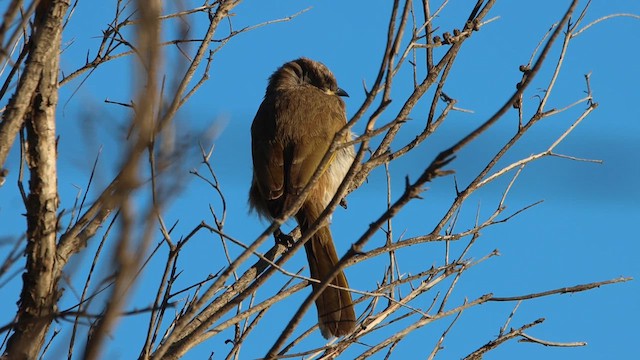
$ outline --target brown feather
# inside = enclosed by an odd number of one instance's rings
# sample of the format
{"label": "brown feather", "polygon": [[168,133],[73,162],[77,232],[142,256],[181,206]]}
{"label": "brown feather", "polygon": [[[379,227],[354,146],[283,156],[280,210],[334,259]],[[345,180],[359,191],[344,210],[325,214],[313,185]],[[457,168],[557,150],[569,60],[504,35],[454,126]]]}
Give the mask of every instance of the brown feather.
{"label": "brown feather", "polygon": [[[262,215],[273,218],[280,216],[290,203],[294,202],[315,172],[335,135],[346,123],[345,104],[338,95],[346,95],[338,86],[333,74],[321,63],[303,58],[284,64],[270,78],[265,97],[254,119],[251,130],[254,173],[249,199],[250,205]],[[329,164],[295,216],[298,223],[304,233],[315,222],[337,190],[354,158],[353,147],[346,147],[336,152]],[[328,287],[320,295],[316,301],[321,332],[326,337],[347,335],[355,328],[355,316],[350,291]],[[323,280],[332,273],[338,259],[328,223],[317,231],[305,245],[312,278]],[[340,272],[330,283],[340,287],[349,288],[344,272]]]}

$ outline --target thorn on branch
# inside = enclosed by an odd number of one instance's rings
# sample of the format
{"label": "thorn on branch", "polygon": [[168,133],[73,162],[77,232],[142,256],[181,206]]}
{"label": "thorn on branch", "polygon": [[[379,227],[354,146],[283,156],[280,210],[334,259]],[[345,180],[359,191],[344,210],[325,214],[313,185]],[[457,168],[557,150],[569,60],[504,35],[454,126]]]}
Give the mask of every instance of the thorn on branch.
{"label": "thorn on branch", "polygon": [[370,96],[370,93],[368,89],[367,88],[365,80],[363,78],[362,83],[363,89],[365,93],[365,95],[366,97]]}

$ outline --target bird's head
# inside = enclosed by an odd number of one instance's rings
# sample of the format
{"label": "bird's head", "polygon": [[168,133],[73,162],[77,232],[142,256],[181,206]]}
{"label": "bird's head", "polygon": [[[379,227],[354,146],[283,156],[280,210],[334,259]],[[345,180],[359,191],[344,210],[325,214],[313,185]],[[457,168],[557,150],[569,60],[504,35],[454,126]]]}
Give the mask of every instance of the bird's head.
{"label": "bird's head", "polygon": [[340,88],[337,84],[335,77],[329,69],[322,63],[303,57],[287,63],[281,67],[271,76],[267,90],[267,93],[278,88],[286,88],[294,86],[306,85],[310,85],[317,88],[325,93],[329,95],[344,96],[348,97],[347,92]]}

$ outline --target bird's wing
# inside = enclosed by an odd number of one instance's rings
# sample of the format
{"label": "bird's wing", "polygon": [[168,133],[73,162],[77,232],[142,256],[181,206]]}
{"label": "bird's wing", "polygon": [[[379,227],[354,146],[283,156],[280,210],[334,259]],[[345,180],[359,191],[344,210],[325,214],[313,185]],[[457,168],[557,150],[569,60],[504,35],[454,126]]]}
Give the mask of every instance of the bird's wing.
{"label": "bird's wing", "polygon": [[266,104],[266,99],[261,105],[256,115],[251,129],[252,133],[252,153],[254,172],[254,180],[257,184],[265,200],[270,201],[278,199],[283,195],[284,189],[284,150],[281,143],[274,141],[275,137],[275,114],[272,108]]}

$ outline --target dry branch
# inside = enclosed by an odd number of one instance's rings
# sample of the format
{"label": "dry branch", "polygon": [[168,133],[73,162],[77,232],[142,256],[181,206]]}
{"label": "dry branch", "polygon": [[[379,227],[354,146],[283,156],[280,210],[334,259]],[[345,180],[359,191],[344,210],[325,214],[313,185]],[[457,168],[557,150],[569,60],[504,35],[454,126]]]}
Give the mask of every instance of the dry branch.
{"label": "dry branch", "polygon": [[[317,280],[287,270],[286,264],[352,191],[363,185],[374,170],[384,166],[387,178],[387,208],[379,214],[371,214],[370,223],[339,262],[332,276],[345,268],[384,254],[386,263],[378,278],[380,282],[369,291],[350,289],[365,308],[354,333],[326,344],[303,346],[301,341],[318,329],[315,324],[292,341],[288,339],[331,278],[323,279],[298,308],[266,354],[266,359],[300,357],[335,358],[360,343],[371,345],[358,356],[363,359],[384,351],[391,357],[409,334],[436,321],[449,321],[447,329],[427,348],[428,358],[434,358],[447,341],[447,335],[465,310],[487,302],[525,301],[541,297],[591,290],[600,286],[630,281],[626,277],[510,297],[499,297],[488,294],[455,303],[454,298],[467,270],[499,254],[497,249],[476,261],[468,259],[483,230],[505,222],[540,202],[506,213],[507,196],[526,165],[551,156],[583,161],[594,161],[554,152],[560,143],[597,108],[587,74],[586,96],[553,110],[546,107],[556,87],[571,40],[590,27],[612,17],[639,17],[632,14],[616,14],[581,25],[589,5],[571,22],[577,0],[543,38],[522,72],[515,91],[483,124],[440,152],[413,181],[406,177],[404,192],[392,195],[390,163],[413,152],[440,128],[454,111],[463,111],[447,86],[462,47],[494,19],[486,20],[495,0],[477,0],[456,29],[440,29],[438,22],[448,0],[432,11],[429,1],[393,1],[382,55],[374,81],[364,89],[366,97],[337,139],[361,122],[365,131],[348,144],[359,144],[356,160],[329,206],[305,234],[288,234],[295,241],[290,248],[278,243],[263,254],[259,249],[294,214],[297,203],[272,223],[255,239],[238,239],[225,231],[229,204],[237,200],[226,197],[211,160],[213,150],[200,149],[204,172],[190,172],[208,184],[221,207],[209,206],[214,223],[197,221],[184,237],[174,234],[178,221],[166,220],[167,180],[181,176],[166,173],[177,152],[161,144],[174,141],[171,125],[178,112],[201,87],[215,67],[214,55],[238,35],[268,25],[291,20],[308,9],[291,16],[234,29],[232,21],[239,0],[215,1],[161,15],[163,1],[115,1],[115,15],[100,39],[93,59],[58,80],[60,37],[69,1],[49,0],[32,1],[18,20],[22,0],[11,0],[0,27],[0,60],[9,71],[0,91],[0,99],[13,86],[14,93],[3,112],[0,128],[0,187],[7,172],[3,168],[11,145],[23,127],[25,159],[30,172],[28,193],[21,189],[27,208],[27,260],[19,313],[14,321],[0,328],[14,331],[6,345],[6,357],[36,359],[61,340],[49,329],[55,319],[73,322],[67,357],[82,347],[86,358],[97,358],[104,353],[105,341],[122,317],[148,313],[147,333],[140,345],[140,359],[179,359],[195,346],[223,333],[231,333],[227,358],[238,358],[266,313],[273,306]],[[97,164],[97,159],[84,195],[78,194],[65,229],[59,225],[57,189],[55,119],[58,87],[82,75],[89,75],[105,63],[134,53],[137,64],[136,98],[128,103],[109,101],[127,107],[131,114],[125,152],[114,179],[106,179],[96,198],[85,206]],[[516,133],[502,143],[468,184],[455,183],[456,193],[431,232],[406,238],[393,223],[406,205],[422,196],[432,179],[451,174],[454,156],[506,116],[514,106],[519,122]],[[585,108],[551,144],[496,169],[496,165],[537,123],[583,104]],[[211,234],[222,247],[218,272],[176,288],[183,265],[179,256],[191,240]],[[70,308],[58,312],[59,281],[74,255],[79,255],[107,223],[81,293]],[[467,229],[460,210],[471,195],[510,172],[514,175],[490,215],[482,217],[479,211]],[[166,253],[164,269],[157,273],[158,288],[140,310],[124,311],[126,301],[148,262]],[[537,339],[524,331],[543,322],[543,318],[509,331],[515,308],[496,337],[466,357],[475,360],[513,338],[549,346],[583,346],[582,342],[564,343]],[[397,249],[440,242],[446,251],[440,265],[423,265],[416,274],[409,274],[397,256]],[[545,66],[554,68],[532,115],[526,118],[524,108],[529,86]],[[185,68],[164,74],[163,54],[172,51],[185,60]],[[396,136],[412,118],[423,122],[412,140],[401,143]],[[274,275],[288,279],[285,286],[262,299],[257,296]],[[209,16],[201,35],[189,36],[190,18]],[[6,275],[22,248],[18,242],[0,269],[0,275]],[[35,8],[34,29],[24,49],[18,50],[20,34],[27,33],[30,16]],[[98,266],[110,266],[106,280],[94,290],[91,286]],[[167,37],[164,26],[169,20],[183,22],[179,37]],[[148,191],[152,199],[139,209],[134,207],[137,191]],[[401,75],[414,82],[403,97],[397,96]],[[318,168],[329,162],[333,152],[346,145],[334,141]],[[383,230],[385,243],[375,248],[364,247]],[[300,203],[320,176],[319,169],[298,198]],[[114,249],[111,261],[104,265],[103,245]],[[151,241],[158,233],[161,237],[151,251]],[[559,50],[559,57],[551,63],[553,48]],[[462,242],[462,250],[456,252],[452,242]],[[90,334],[88,341],[81,341],[84,330]],[[105,298],[105,303],[96,305],[99,294]],[[198,48],[186,49],[187,43],[196,43]],[[391,103],[400,105],[390,115]],[[372,335],[382,339],[371,344]],[[231,249],[242,252],[234,258]],[[228,22],[228,31],[219,31]]]}
{"label": "dry branch", "polygon": [[37,357],[43,344],[53,318],[60,295],[58,284],[61,273],[56,271],[56,247],[57,211],[59,202],[57,185],[56,110],[58,99],[57,77],[59,65],[59,52],[63,17],[69,4],[65,1],[50,1],[41,3],[36,12],[35,32],[30,40],[31,51],[17,89],[9,104],[3,120],[0,124],[0,167],[4,165],[9,151],[19,129],[25,124],[27,132],[28,151],[26,157],[30,173],[29,192],[26,205],[27,213],[27,245],[25,253],[27,258],[16,322],[13,328],[14,332],[7,342],[6,352],[9,357],[17,359],[33,359]]}

